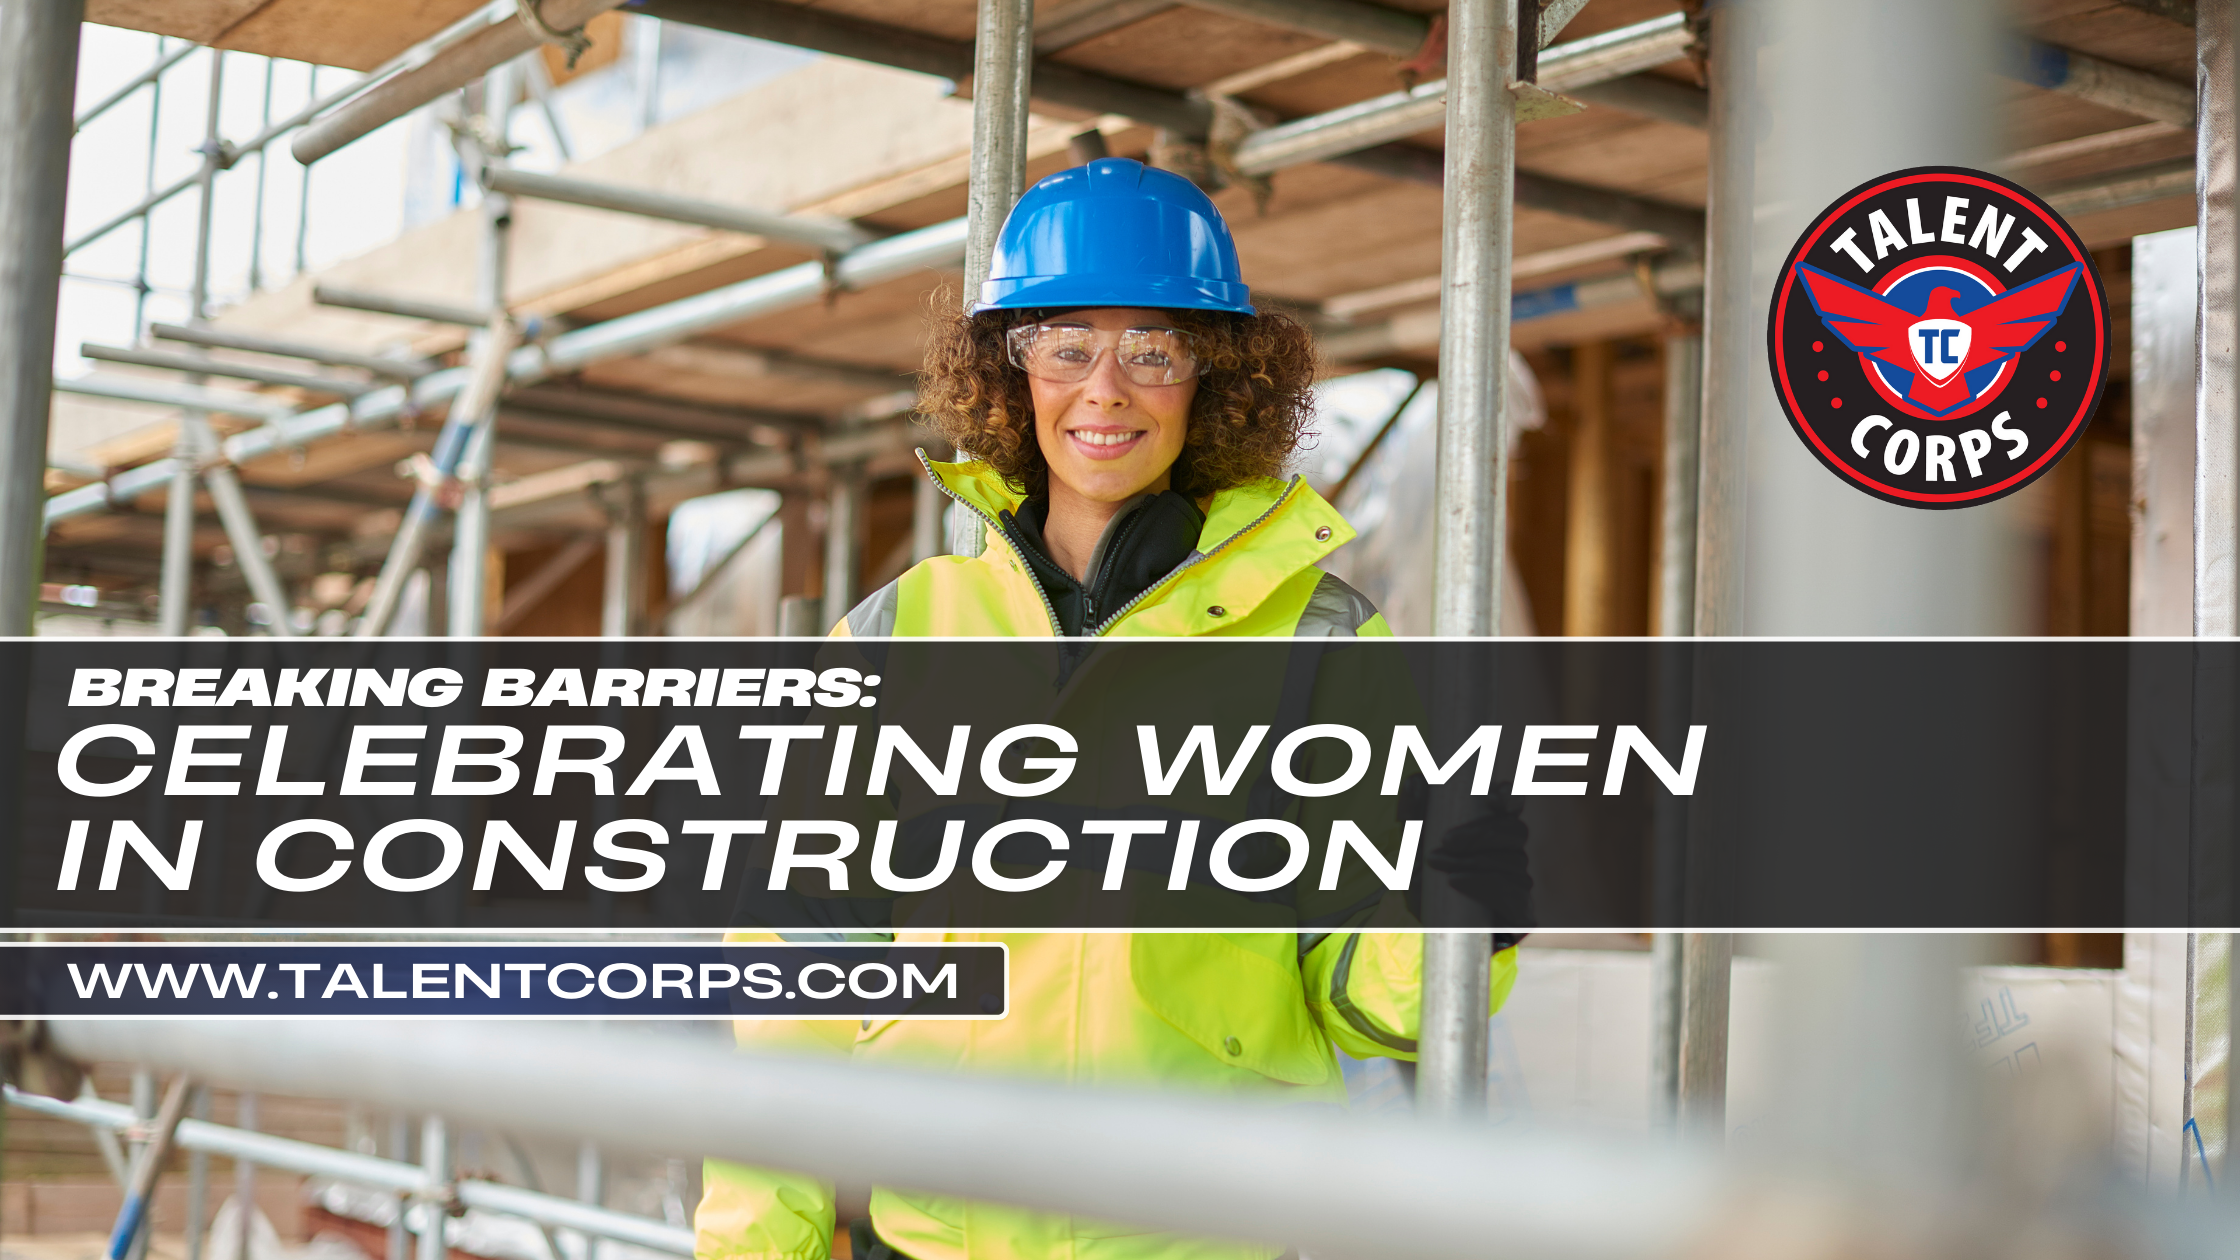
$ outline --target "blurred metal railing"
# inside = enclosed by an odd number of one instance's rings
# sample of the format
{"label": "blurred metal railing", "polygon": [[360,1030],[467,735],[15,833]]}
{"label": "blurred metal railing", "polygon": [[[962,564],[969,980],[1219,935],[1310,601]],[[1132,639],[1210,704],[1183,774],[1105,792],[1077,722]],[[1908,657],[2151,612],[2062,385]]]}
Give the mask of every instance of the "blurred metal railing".
{"label": "blurred metal railing", "polygon": [[[751,1056],[642,1037],[563,1032],[534,1025],[117,1021],[55,1021],[54,1047],[84,1061],[141,1061],[215,1084],[310,1096],[344,1097],[522,1132],[585,1138],[611,1149],[701,1155],[1004,1202],[1209,1236],[1280,1238],[1319,1258],[1389,1256],[1396,1250],[1562,1260],[1613,1260],[1681,1254],[1711,1226],[1721,1201],[1717,1168],[1685,1148],[1462,1125],[1367,1120],[1333,1111],[1128,1091],[1087,1091],[1018,1081],[858,1069],[845,1062]],[[385,1161],[345,1156],[361,1176],[408,1176]],[[214,1127],[182,1129],[182,1145],[211,1142]],[[257,1160],[274,1162],[278,1148],[260,1147]]]}
{"label": "blurred metal railing", "polygon": [[[1702,1141],[1553,1131],[1448,1118],[1385,1118],[1273,1103],[858,1067],[844,1061],[750,1055],[644,1036],[508,1024],[54,1021],[49,1044],[74,1060],[143,1062],[214,1084],[356,1100],[514,1131],[584,1139],[611,1150],[694,1154],[1211,1236],[1271,1239],[1323,1260],[1408,1253],[1498,1255],[1507,1260],[1643,1260],[1722,1253],[2016,1257],[2048,1254],[2151,1256],[2240,1256],[2240,1231],[2215,1201],[2155,1205],[2119,1192],[2096,1151],[2059,1149],[2060,1120],[2026,1110],[2065,1105],[2062,1090],[2019,1091],[2013,1082],[1967,1070],[1952,1034],[1968,937],[1864,934],[1798,936],[1782,942],[1783,1039],[1769,1069],[1779,1103],[1743,1154],[1720,1161]],[[460,1183],[458,1199],[593,1233],[583,1206],[508,1188]],[[438,1181],[414,1167],[329,1151],[330,1167],[406,1193],[432,1194]],[[274,1165],[304,1155],[304,1145],[189,1124],[179,1138],[190,1150],[228,1141]],[[119,1124],[126,1109],[10,1097],[20,1105]]]}
{"label": "blurred metal railing", "polygon": [[[693,1231],[656,1220],[493,1181],[469,1177],[445,1183],[419,1165],[193,1119],[180,1121],[175,1142],[183,1150],[251,1161],[259,1165],[387,1191],[418,1202],[456,1202],[465,1207],[520,1217],[535,1223],[678,1255],[693,1254]],[[9,1106],[82,1124],[100,1131],[124,1133],[145,1127],[147,1121],[125,1104],[99,1101],[64,1101],[7,1087],[6,1100]]]}

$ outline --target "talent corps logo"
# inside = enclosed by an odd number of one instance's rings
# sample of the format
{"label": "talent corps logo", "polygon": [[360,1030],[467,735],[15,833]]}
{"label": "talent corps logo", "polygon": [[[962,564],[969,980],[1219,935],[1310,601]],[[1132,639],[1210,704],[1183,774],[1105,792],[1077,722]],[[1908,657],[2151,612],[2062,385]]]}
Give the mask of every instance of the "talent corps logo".
{"label": "talent corps logo", "polygon": [[2067,224],[2032,193],[1995,176],[1967,168],[1935,167],[1897,171],[1856,188],[1817,216],[1783,265],[1771,307],[1768,345],[1777,394],[1797,434],[1825,465],[1861,490],[1891,502],[1919,508],[1963,508],[2012,494],[2047,471],[2077,441],[2097,406],[2107,369],[2108,317],[2105,291],[2091,259]]}

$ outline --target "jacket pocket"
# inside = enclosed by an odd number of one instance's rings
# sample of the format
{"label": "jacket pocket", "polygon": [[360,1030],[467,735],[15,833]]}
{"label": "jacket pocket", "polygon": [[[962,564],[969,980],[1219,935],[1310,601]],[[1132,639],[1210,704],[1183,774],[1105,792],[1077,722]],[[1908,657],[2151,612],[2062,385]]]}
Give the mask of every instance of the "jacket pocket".
{"label": "jacket pocket", "polygon": [[1294,937],[1288,934],[1135,934],[1130,945],[1131,976],[1139,1001],[1220,1062],[1293,1084],[1316,1085],[1332,1080],[1335,1062],[1310,1018],[1295,955]]}

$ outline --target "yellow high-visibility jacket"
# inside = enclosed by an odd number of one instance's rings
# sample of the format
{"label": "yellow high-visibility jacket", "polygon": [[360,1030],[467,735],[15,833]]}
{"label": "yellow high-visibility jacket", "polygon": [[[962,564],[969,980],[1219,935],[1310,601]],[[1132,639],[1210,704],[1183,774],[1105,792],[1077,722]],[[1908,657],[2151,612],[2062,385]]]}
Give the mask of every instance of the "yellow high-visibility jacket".
{"label": "yellow high-visibility jacket", "polygon": [[[901,933],[900,940],[1002,940],[1010,946],[1011,1012],[994,1021],[736,1021],[736,1037],[759,1051],[828,1055],[911,1068],[1003,1074],[1078,1085],[1164,1088],[1342,1105],[1346,1093],[1335,1053],[1414,1059],[1420,1010],[1421,935],[1376,928],[1411,926],[1395,896],[1332,932],[951,934]],[[1199,548],[1184,566],[1094,631],[1112,635],[1389,636],[1373,606],[1314,564],[1353,535],[1335,511],[1297,479],[1256,483],[1212,496]],[[1021,499],[983,464],[928,465],[947,492],[984,519],[984,554],[928,560],[865,601],[833,633],[857,636],[1050,636],[1055,622],[1035,580],[994,522]],[[1140,1227],[881,1187],[870,1200],[872,1224],[886,1243],[916,1260],[1268,1260],[1278,1246],[1147,1233]],[[831,1184],[803,1175],[709,1160],[696,1224],[698,1260],[825,1260],[834,1244],[835,1210]],[[1504,950],[1491,961],[1496,1010],[1515,980],[1515,951]]]}
{"label": "yellow high-visibility jacket", "polygon": [[[1217,493],[1200,504],[1207,516],[1196,550],[1181,567],[1093,629],[1092,634],[1116,636],[1390,636],[1389,627],[1368,600],[1316,564],[1356,535],[1344,519],[1299,476],[1287,482],[1267,478]],[[981,519],[984,549],[979,557],[945,556],[924,561],[859,604],[833,632],[857,636],[1052,636],[1057,622],[1038,583],[997,523],[1001,512],[1019,510],[1024,498],[984,463],[926,463],[929,473],[954,501]]]}

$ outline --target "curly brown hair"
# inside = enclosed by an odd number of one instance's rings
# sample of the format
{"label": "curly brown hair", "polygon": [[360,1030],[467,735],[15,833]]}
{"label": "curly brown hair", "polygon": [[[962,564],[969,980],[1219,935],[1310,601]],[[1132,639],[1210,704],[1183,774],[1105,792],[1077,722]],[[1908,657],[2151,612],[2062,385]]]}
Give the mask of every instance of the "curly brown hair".
{"label": "curly brown hair", "polygon": [[[1280,473],[1301,441],[1313,412],[1311,389],[1317,372],[1313,336],[1297,321],[1274,311],[1248,316],[1193,310],[1165,312],[1187,337],[1201,367],[1182,452],[1171,470],[1172,489],[1196,497]],[[1049,468],[1036,437],[1027,376],[1010,361],[1004,338],[1011,328],[1053,317],[1047,310],[997,310],[967,317],[946,292],[931,300],[929,342],[918,388],[918,408],[925,422],[960,450],[986,463],[1029,498],[1047,494]]]}

